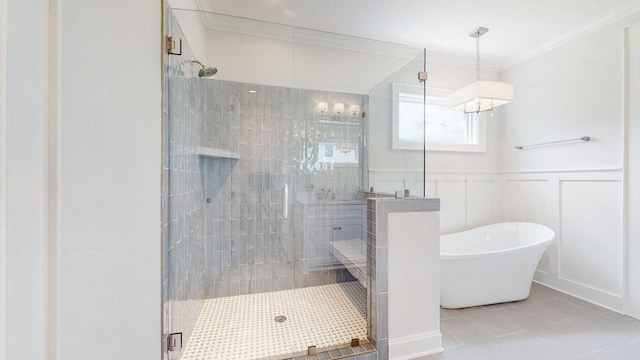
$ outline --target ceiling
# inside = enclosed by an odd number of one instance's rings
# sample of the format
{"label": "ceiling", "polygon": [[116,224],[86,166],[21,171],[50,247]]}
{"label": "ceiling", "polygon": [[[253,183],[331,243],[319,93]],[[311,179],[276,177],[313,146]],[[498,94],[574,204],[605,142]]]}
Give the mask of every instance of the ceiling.
{"label": "ceiling", "polygon": [[467,35],[479,26],[490,28],[489,33],[481,37],[480,46],[482,58],[502,65],[507,68],[595,29],[625,17],[640,10],[640,0],[393,0],[196,0],[201,8],[218,13],[336,33],[403,44],[415,47],[424,47],[435,53],[475,57],[475,40]]}

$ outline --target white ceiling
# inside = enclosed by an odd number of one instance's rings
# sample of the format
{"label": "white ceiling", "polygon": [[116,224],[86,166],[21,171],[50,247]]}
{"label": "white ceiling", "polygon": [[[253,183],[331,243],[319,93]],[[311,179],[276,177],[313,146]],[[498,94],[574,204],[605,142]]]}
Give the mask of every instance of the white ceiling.
{"label": "white ceiling", "polygon": [[467,35],[479,25],[491,29],[480,41],[481,57],[509,67],[553,47],[640,10],[640,0],[393,0],[197,0],[200,5],[210,11],[218,13],[379,40],[426,48],[431,52],[471,57],[475,57],[475,40]]}

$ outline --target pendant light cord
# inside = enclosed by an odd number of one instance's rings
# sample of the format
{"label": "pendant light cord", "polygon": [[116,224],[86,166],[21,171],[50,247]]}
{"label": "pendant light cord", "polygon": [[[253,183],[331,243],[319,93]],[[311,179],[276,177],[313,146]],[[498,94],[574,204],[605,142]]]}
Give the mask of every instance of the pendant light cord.
{"label": "pendant light cord", "polygon": [[479,42],[480,34],[478,30],[478,33],[476,37],[476,81],[479,81],[480,79],[480,55]]}

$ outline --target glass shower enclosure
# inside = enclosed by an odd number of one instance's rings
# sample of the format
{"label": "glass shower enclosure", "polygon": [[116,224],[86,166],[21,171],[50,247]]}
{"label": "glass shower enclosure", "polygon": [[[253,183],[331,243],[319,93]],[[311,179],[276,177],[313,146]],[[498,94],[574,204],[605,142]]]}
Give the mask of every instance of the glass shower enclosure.
{"label": "glass shower enclosure", "polygon": [[424,50],[397,45],[211,13],[197,9],[172,9],[165,5],[165,30],[174,53],[165,55],[165,96],[163,202],[163,327],[166,337],[164,359],[282,359],[319,354],[344,357],[373,354],[379,342],[386,339],[378,329],[375,273],[376,257],[370,250],[367,229],[367,196],[388,196],[398,189],[417,197],[424,194],[424,155],[394,150],[389,137],[393,107],[392,83],[405,80],[422,87],[415,74],[424,70]]}

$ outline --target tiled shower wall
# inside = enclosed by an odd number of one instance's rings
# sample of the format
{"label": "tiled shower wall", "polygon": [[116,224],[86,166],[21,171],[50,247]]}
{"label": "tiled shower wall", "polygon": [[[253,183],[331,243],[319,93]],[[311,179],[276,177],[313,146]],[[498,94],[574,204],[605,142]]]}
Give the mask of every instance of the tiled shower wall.
{"label": "tiled shower wall", "polygon": [[[163,243],[164,333],[182,331],[184,342],[188,339],[203,306],[203,299],[329,284],[353,279],[347,270],[333,268],[309,270],[304,249],[316,246],[303,243],[310,238],[305,232],[305,208],[311,205],[336,209],[342,200],[363,200],[360,190],[366,187],[364,131],[368,117],[361,115],[343,115],[333,118],[331,112],[319,115],[315,110],[318,101],[333,103],[359,104],[364,113],[368,107],[368,97],[362,95],[265,86],[194,77],[198,69],[189,63],[192,53],[187,42],[182,41],[182,56],[169,56],[166,63],[165,82],[166,94],[164,128],[163,197]],[[358,143],[359,165],[335,165],[318,161],[318,141]],[[234,151],[240,154],[239,159],[205,158],[198,155],[198,146]],[[281,186],[284,182],[289,185],[289,221],[282,221]],[[184,35],[168,9],[168,34],[184,39]],[[314,235],[311,240],[325,242],[332,234]],[[181,352],[164,353],[165,358],[180,359]]]}
{"label": "tiled shower wall", "polygon": [[[341,200],[352,200],[359,197],[363,175],[361,165],[335,165],[317,162],[317,141],[341,142],[348,138],[356,142],[362,154],[362,132],[364,120],[360,115],[336,118],[334,124],[349,121],[361,124],[357,126],[332,125],[327,123],[314,112],[317,101],[340,102],[364,106],[365,96],[248,84],[204,78],[204,121],[201,125],[202,146],[238,152],[239,159],[201,158],[202,181],[205,185],[204,195],[205,251],[204,296],[210,298],[281,290],[334,283],[352,279],[345,269],[323,269],[308,272],[304,250],[305,232],[304,205],[323,203],[330,205]],[[282,221],[282,186],[285,182],[289,187],[289,220]]]}

